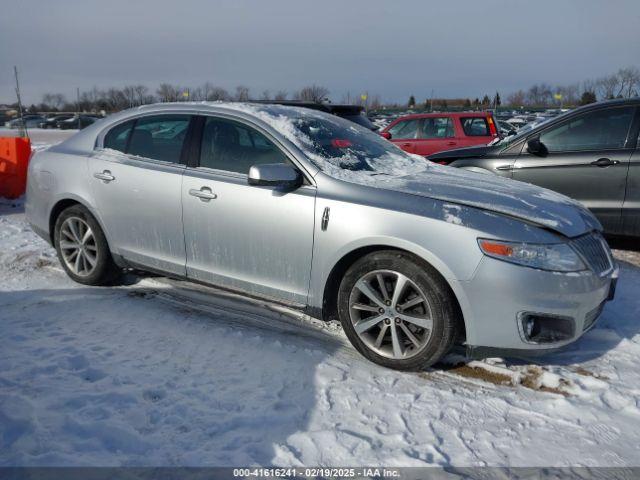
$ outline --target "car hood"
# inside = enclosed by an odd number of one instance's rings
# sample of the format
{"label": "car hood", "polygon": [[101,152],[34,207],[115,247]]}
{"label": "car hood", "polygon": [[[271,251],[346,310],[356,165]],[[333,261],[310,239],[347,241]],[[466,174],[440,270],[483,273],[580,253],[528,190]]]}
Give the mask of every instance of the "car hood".
{"label": "car hood", "polygon": [[432,154],[427,157],[429,160],[436,161],[447,159],[476,158],[485,156],[488,154],[497,150],[494,146],[483,145],[479,146],[475,146],[443,151],[438,153]]}
{"label": "car hood", "polygon": [[478,208],[512,217],[550,229],[569,237],[575,237],[592,230],[602,230],[601,226],[597,219],[584,207],[576,201],[558,193],[529,184],[490,174],[477,173],[449,167],[432,164],[424,171],[405,176],[376,175],[366,182],[371,186]]}

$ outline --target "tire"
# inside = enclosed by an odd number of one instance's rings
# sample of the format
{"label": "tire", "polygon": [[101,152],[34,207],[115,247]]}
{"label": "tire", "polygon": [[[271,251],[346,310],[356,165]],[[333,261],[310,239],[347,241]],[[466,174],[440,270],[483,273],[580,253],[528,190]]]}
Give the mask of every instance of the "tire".
{"label": "tire", "polygon": [[[59,260],[68,276],[75,281],[82,284],[98,286],[113,285],[119,277],[121,270],[115,265],[105,236],[99,224],[87,209],[81,205],[74,205],[62,211],[56,220],[54,230],[54,242]],[[90,231],[90,235],[86,237],[87,227]],[[77,255],[72,255],[75,250]]]}
{"label": "tire", "polygon": [[[340,284],[337,301],[338,316],[345,332],[353,346],[366,358],[382,366],[398,370],[413,371],[425,369],[438,361],[451,349],[461,330],[461,317],[455,297],[443,278],[431,266],[408,254],[397,251],[388,250],[370,253],[357,261],[347,270]],[[396,299],[396,286],[402,285]],[[386,298],[382,290],[381,284],[385,285]]]}

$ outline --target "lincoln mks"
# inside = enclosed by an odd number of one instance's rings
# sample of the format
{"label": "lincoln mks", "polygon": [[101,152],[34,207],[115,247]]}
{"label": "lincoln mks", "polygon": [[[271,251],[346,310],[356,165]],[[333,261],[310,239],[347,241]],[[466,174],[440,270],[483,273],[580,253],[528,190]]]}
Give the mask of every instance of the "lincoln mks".
{"label": "lincoln mks", "polygon": [[368,359],[393,369],[416,370],[437,362],[457,342],[474,354],[544,352],[569,344],[594,325],[606,301],[613,296],[618,271],[596,218],[577,202],[546,189],[508,179],[432,164],[405,152],[371,131],[334,115],[302,108],[261,104],[187,103],[146,106],[116,114],[93,124],[62,143],[36,154],[30,161],[26,210],[32,228],[56,248],[62,267],[74,281],[91,285],[113,285],[123,270],[134,269],[184,278],[298,308],[319,319],[339,319],[352,345]]}

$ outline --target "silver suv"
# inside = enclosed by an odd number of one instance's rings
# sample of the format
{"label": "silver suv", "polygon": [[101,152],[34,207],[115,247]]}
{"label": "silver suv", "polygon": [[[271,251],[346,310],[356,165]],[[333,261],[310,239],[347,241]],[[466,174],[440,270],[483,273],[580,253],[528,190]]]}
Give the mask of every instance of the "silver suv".
{"label": "silver suv", "polygon": [[56,247],[63,269],[77,282],[93,285],[113,284],[123,269],[132,268],[187,278],[298,308],[319,319],[339,318],[350,341],[368,359],[391,368],[411,370],[434,364],[458,341],[478,356],[499,349],[514,352],[547,351],[574,341],[593,325],[607,300],[612,297],[618,272],[597,220],[588,211],[567,197],[525,183],[429,164],[406,153],[369,130],[332,115],[301,108],[267,105],[203,103],[151,105],[116,114],[91,126],[61,144],[36,154],[30,163],[26,211],[34,230]]}

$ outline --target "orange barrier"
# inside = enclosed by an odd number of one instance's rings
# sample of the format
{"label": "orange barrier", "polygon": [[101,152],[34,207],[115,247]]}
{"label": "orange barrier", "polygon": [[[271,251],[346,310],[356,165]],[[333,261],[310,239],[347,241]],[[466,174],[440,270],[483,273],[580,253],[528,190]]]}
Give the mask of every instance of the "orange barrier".
{"label": "orange barrier", "polygon": [[26,187],[27,172],[28,164],[31,153],[31,146],[29,138],[11,137],[0,137],[0,197],[12,198],[16,198],[25,193]]}

